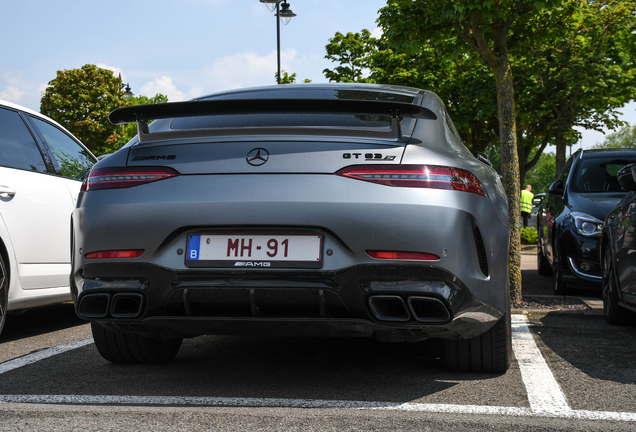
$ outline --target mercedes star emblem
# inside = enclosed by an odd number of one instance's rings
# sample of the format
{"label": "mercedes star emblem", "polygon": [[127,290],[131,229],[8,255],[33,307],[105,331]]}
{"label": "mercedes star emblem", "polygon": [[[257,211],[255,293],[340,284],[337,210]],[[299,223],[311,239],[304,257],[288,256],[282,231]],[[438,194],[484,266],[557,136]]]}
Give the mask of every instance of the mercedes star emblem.
{"label": "mercedes star emblem", "polygon": [[268,161],[269,157],[269,153],[266,149],[262,148],[256,148],[247,153],[246,159],[249,164],[253,166],[259,166],[264,164]]}

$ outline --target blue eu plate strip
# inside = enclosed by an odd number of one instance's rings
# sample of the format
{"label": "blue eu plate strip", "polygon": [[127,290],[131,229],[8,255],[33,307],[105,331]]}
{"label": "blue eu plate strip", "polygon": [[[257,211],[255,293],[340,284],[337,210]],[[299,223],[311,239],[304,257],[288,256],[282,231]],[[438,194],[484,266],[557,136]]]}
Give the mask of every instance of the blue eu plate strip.
{"label": "blue eu plate strip", "polygon": [[192,260],[199,260],[200,235],[192,235],[189,239],[187,259]]}

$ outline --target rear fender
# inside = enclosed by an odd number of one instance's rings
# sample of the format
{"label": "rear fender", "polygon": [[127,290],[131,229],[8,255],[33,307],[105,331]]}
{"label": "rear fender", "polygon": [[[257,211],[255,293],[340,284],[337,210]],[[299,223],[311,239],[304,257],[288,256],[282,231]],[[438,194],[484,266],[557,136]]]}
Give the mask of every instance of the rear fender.
{"label": "rear fender", "polygon": [[22,290],[19,284],[19,278],[14,276],[14,270],[16,271],[15,275],[17,275],[17,264],[12,243],[11,238],[1,215],[0,216],[0,253],[4,261],[9,279],[9,305],[8,309],[12,310],[12,299],[13,299],[19,296]]}

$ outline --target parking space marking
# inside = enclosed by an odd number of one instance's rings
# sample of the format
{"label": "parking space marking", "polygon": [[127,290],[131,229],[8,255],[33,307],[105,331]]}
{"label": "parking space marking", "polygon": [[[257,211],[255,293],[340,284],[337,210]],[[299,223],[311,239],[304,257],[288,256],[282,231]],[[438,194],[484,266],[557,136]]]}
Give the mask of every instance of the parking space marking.
{"label": "parking space marking", "polygon": [[[269,398],[233,398],[211,397],[83,395],[0,395],[0,403],[61,404],[86,405],[182,406],[295,408],[381,410],[458,414],[494,415],[563,418],[578,420],[600,420],[636,422],[636,413],[577,410],[572,410],[537,346],[530,331],[527,317],[520,315],[512,315],[512,345],[528,395],[530,408],[491,406],[382,402]],[[25,366],[55,355],[93,343],[92,338],[86,338],[41,351],[0,364],[0,374]]]}
{"label": "parking space marking", "polygon": [[439,404],[404,403],[386,402],[322,400],[301,399],[257,398],[186,397],[160,396],[117,396],[105,395],[101,396],[83,395],[0,395],[0,403],[62,404],[86,405],[173,406],[237,407],[297,408],[312,409],[347,409],[370,410],[388,410],[418,412],[487,415],[502,415],[518,417],[523,416],[578,419],[583,420],[603,420],[636,422],[636,413],[575,410],[556,412],[536,412],[528,408]]}
{"label": "parking space marking", "polygon": [[531,410],[537,413],[543,412],[550,413],[567,413],[571,410],[563,393],[536,344],[528,325],[528,318],[524,315],[512,315],[512,337],[513,350],[519,366],[522,378],[526,389]]}
{"label": "parking space marking", "polygon": [[93,343],[93,337],[76,340],[69,343],[57,346],[32,353],[0,364],[0,375],[10,371],[45,359],[62,353],[68,351]]}

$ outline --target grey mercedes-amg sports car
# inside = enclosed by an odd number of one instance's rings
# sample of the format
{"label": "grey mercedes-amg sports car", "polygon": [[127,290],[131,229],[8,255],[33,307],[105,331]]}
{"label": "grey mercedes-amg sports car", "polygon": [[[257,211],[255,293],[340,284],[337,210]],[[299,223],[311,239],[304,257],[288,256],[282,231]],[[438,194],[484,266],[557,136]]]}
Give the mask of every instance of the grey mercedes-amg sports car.
{"label": "grey mercedes-amg sports car", "polygon": [[367,336],[386,342],[419,342],[429,338],[444,339],[445,365],[454,370],[504,372],[510,365],[511,342],[508,270],[509,229],[507,200],[500,179],[485,158],[475,158],[462,143],[441,100],[434,93],[418,89],[383,85],[303,84],[238,90],[211,95],[194,101],[127,107],[111,112],[110,121],[115,124],[138,122],[138,136],[120,150],[96,164],[84,182],[73,217],[71,288],[78,316],[91,321],[95,343],[101,355],[110,362],[151,363],[172,360],[184,338],[202,335],[335,336]]}

